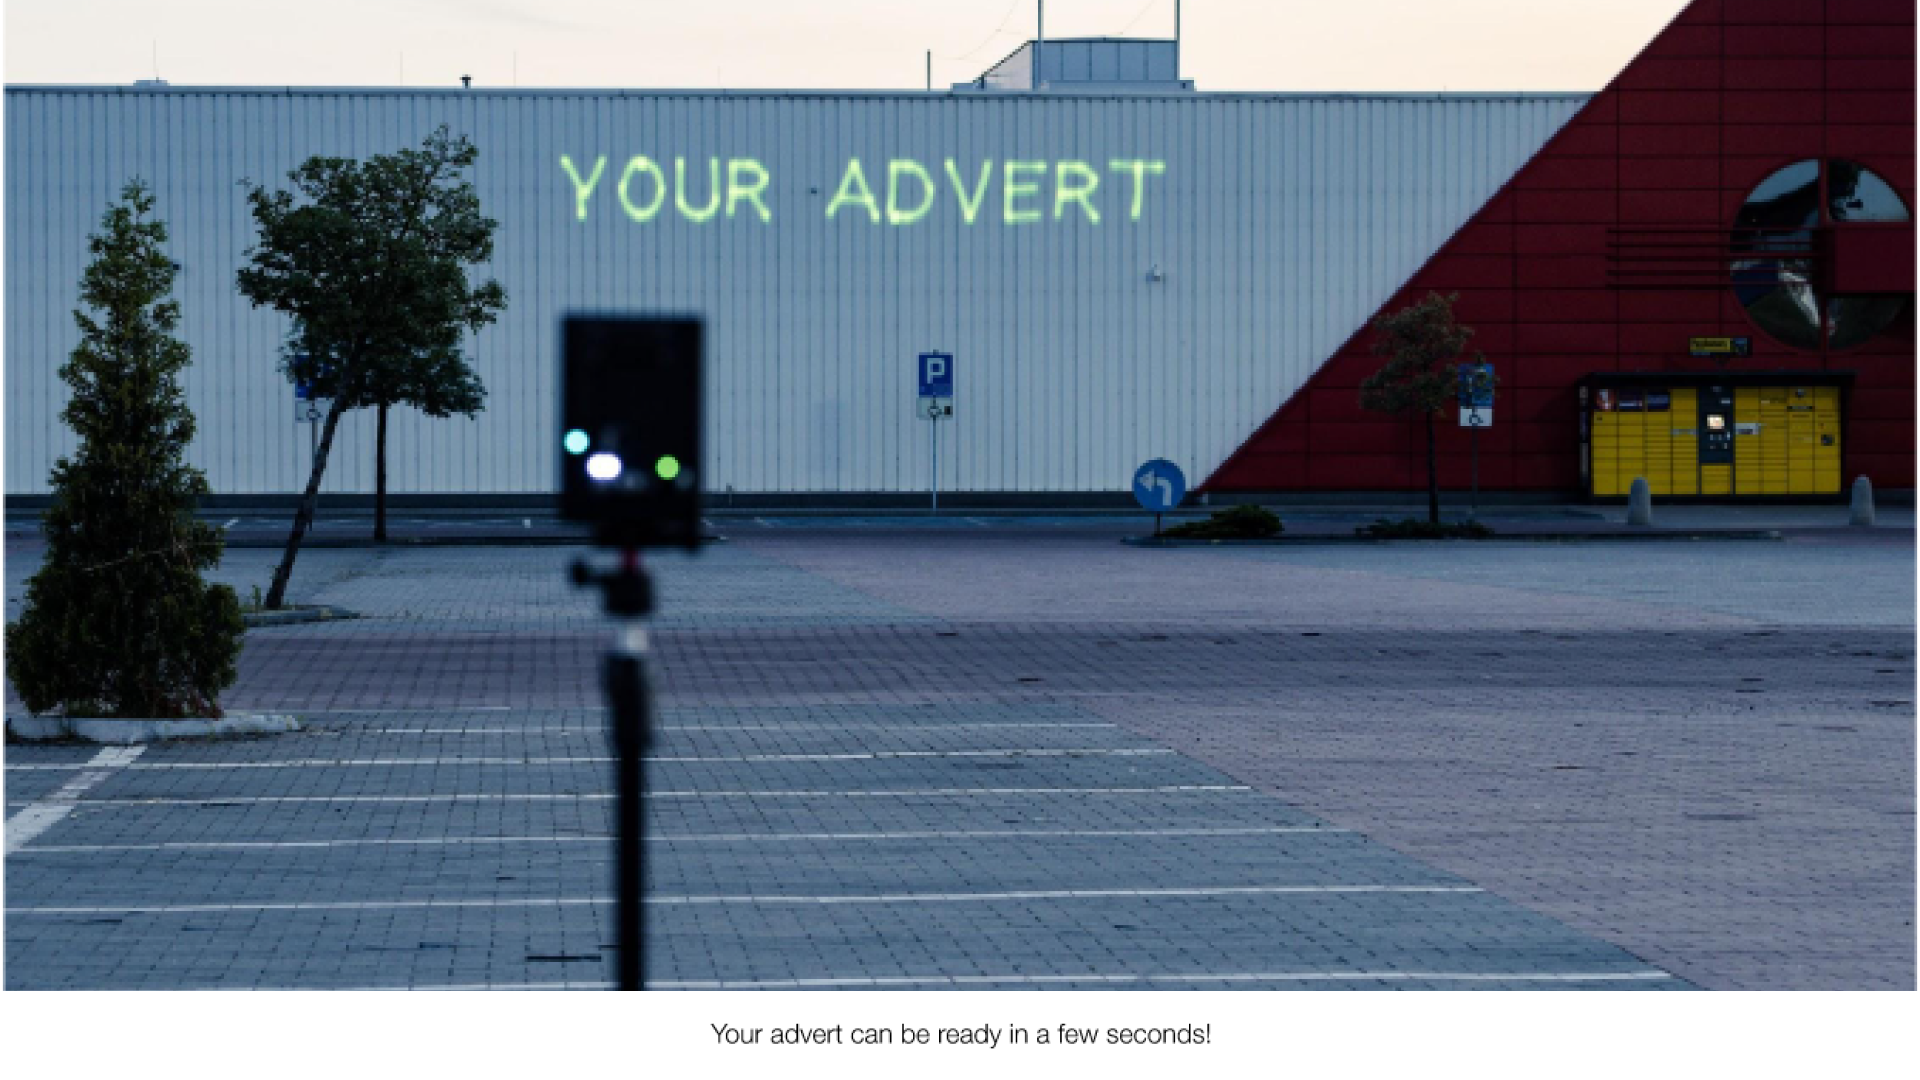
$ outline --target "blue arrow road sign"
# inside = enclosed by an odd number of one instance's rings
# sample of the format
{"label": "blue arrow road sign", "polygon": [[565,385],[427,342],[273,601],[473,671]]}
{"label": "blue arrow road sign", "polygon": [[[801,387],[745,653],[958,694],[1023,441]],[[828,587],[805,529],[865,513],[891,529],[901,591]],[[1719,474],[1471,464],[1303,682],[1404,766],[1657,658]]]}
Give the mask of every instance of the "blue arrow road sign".
{"label": "blue arrow road sign", "polygon": [[1143,508],[1158,513],[1172,510],[1179,505],[1187,491],[1185,478],[1178,466],[1164,459],[1154,459],[1142,464],[1133,476],[1133,493]]}
{"label": "blue arrow road sign", "polygon": [[954,359],[952,354],[932,352],[919,354],[918,362],[919,397],[950,398],[954,396]]}

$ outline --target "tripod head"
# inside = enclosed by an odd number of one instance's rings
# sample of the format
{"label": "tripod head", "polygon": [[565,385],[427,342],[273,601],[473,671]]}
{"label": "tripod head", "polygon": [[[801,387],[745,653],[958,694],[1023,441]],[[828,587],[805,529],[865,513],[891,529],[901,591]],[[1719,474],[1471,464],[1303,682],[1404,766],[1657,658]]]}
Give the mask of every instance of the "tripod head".
{"label": "tripod head", "polygon": [[602,589],[606,614],[620,618],[639,618],[651,614],[655,608],[651,580],[641,563],[639,549],[629,548],[622,551],[619,566],[610,569],[597,566],[585,558],[576,559],[570,566],[570,576],[575,585],[582,588],[598,586]]}

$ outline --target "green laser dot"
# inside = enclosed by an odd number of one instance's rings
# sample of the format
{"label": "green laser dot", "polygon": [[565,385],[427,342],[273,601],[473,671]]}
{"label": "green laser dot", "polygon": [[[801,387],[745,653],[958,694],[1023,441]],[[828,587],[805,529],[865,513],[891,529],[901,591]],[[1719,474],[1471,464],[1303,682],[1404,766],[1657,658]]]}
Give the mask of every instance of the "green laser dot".
{"label": "green laser dot", "polygon": [[572,429],[567,432],[563,439],[563,445],[568,454],[577,455],[585,453],[590,444],[589,436],[581,429]]}
{"label": "green laser dot", "polygon": [[674,457],[670,455],[660,457],[656,463],[655,470],[658,477],[664,480],[673,480],[679,475],[681,468],[679,461]]}

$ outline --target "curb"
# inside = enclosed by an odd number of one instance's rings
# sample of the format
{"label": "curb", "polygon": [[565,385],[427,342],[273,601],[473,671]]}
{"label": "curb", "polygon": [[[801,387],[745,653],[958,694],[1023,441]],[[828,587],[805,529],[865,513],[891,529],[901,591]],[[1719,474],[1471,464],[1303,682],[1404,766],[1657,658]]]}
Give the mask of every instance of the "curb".
{"label": "curb", "polygon": [[[383,549],[417,547],[445,547],[474,546],[497,547],[592,546],[594,541],[590,533],[576,536],[495,534],[491,535],[432,537],[398,537],[382,542],[358,538],[316,538],[309,536],[301,541],[301,549],[317,548],[340,549]],[[285,549],[285,538],[238,539],[228,536],[225,546],[230,549]]]}
{"label": "curb", "polygon": [[1510,542],[1554,543],[1633,542],[1780,541],[1783,534],[1777,530],[1695,530],[1666,532],[1522,533],[1500,533],[1477,539],[1455,538],[1425,539],[1335,535],[1216,540],[1151,537],[1124,537],[1120,543],[1138,547],[1295,546],[1366,545],[1409,543],[1433,543],[1468,544]]}
{"label": "curb", "polygon": [[242,612],[243,622],[248,627],[267,627],[360,618],[357,613],[343,609],[325,606],[317,606],[252,612]]}
{"label": "curb", "polygon": [[253,714],[214,719],[111,719],[48,717],[6,717],[6,731],[10,738],[31,742],[62,740],[104,744],[123,745],[182,739],[199,739],[287,733],[302,730],[302,725],[295,716],[282,714]]}
{"label": "curb", "polygon": [[[310,536],[302,541],[301,549],[319,548],[334,549],[369,549],[373,550],[434,547],[595,547],[598,543],[593,535],[562,536],[549,534],[529,536],[505,533],[491,535],[400,537],[383,542],[357,538],[314,538]],[[269,550],[285,549],[285,539],[236,539],[229,535],[225,544],[226,549]],[[700,537],[700,544],[727,542],[725,536],[709,535]]]}

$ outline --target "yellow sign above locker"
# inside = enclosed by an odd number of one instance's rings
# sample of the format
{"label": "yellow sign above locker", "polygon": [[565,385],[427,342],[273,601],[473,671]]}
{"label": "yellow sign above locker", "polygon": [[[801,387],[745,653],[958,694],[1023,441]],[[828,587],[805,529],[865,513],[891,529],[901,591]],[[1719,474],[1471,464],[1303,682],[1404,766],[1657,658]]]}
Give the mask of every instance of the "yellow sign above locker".
{"label": "yellow sign above locker", "polygon": [[[1148,205],[1150,180],[1165,175],[1165,161],[1139,158],[1109,160],[1104,172],[1084,160],[983,160],[965,167],[948,157],[937,171],[913,158],[895,158],[870,173],[859,157],[850,158],[823,213],[829,221],[844,217],[876,225],[909,226],[945,209],[967,225],[992,219],[1008,226],[1067,220],[1097,225],[1108,215],[1140,222]],[[649,223],[668,213],[695,224],[739,216],[772,222],[775,210],[767,200],[772,174],[758,159],[708,157],[703,164],[675,156],[670,168],[650,157],[638,154],[615,166],[602,154],[585,166],[562,154],[558,164],[569,183],[574,218],[585,223],[603,202],[635,223]],[[950,205],[942,191],[951,191]]]}

